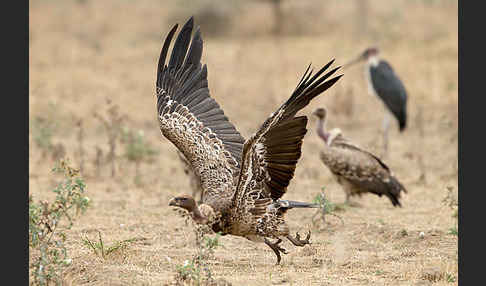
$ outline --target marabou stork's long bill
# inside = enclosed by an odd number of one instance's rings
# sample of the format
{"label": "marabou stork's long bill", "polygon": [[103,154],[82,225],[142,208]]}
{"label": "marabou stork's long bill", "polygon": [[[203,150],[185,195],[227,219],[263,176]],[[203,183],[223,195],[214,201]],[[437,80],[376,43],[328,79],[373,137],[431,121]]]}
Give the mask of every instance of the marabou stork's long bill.
{"label": "marabou stork's long bill", "polygon": [[377,47],[372,47],[365,50],[363,53],[353,60],[344,65],[343,68],[348,67],[356,63],[363,61],[367,62],[365,69],[369,92],[379,97],[382,101],[388,111],[385,112],[383,123],[384,148],[386,153],[388,146],[388,131],[390,123],[390,113],[395,117],[398,122],[400,132],[403,132],[406,127],[407,119],[407,93],[405,87],[388,62],[379,58],[379,51]]}
{"label": "marabou stork's long bill", "polygon": [[[207,66],[200,63],[203,47],[203,43],[199,27],[190,40],[193,27],[192,16],[182,28],[175,41],[168,63],[166,61],[171,41],[177,29],[177,24],[169,32],[162,47],[157,69],[156,89],[158,120],[162,134],[177,147],[187,160],[196,176],[200,179],[202,191],[202,202],[198,203],[192,196],[184,194],[171,198],[169,205],[186,209],[196,224],[209,226],[213,231],[244,237],[252,241],[265,243],[273,250],[279,264],[281,252],[287,252],[279,245],[284,237],[297,246],[309,244],[310,232],[304,240],[299,235],[291,236],[289,228],[285,221],[285,214],[289,209],[319,207],[319,205],[281,199],[294,175],[296,165],[301,155],[301,145],[307,131],[306,126],[308,121],[306,116],[296,116],[297,112],[307,106],[312,99],[321,94],[337,82],[341,75],[330,78],[340,67],[327,71],[333,62],[332,60],[314,74],[309,66],[287,101],[271,114],[255,133],[249,138],[245,140],[225,115],[217,102],[210,96],[207,77]],[[230,95],[236,100],[238,96],[246,96],[236,92]]]}

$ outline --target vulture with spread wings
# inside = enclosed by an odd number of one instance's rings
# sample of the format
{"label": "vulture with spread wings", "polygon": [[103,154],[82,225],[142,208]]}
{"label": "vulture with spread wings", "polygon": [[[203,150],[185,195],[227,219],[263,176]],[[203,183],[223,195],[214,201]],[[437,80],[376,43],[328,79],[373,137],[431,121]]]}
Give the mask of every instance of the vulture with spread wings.
{"label": "vulture with spread wings", "polygon": [[158,119],[162,134],[176,146],[191,166],[194,173],[199,179],[202,190],[202,202],[198,204],[192,196],[185,194],[172,198],[169,205],[186,209],[196,223],[209,225],[213,231],[244,237],[252,241],[264,242],[271,247],[277,257],[277,264],[281,261],[280,252],[287,253],[279,246],[282,237],[289,239],[294,245],[303,246],[309,243],[310,231],[305,240],[297,234],[293,238],[284,219],[284,215],[288,209],[318,207],[318,205],[281,199],[286,191],[300,157],[302,141],[306,132],[307,116],[295,116],[297,112],[308,105],[310,101],[333,85],[342,75],[327,80],[338,68],[325,72],[334,61],[329,62],[313,76],[309,66],[289,99],[268,118],[253,136],[245,140],[228,119],[216,101],[210,97],[207,78],[207,66],[200,63],[203,45],[200,31],[198,27],[191,39],[193,20],[192,16],[182,28],[175,41],[168,63],[166,59],[171,41],[177,28],[176,24],[169,32],[163,45],[158,63],[156,87]]}

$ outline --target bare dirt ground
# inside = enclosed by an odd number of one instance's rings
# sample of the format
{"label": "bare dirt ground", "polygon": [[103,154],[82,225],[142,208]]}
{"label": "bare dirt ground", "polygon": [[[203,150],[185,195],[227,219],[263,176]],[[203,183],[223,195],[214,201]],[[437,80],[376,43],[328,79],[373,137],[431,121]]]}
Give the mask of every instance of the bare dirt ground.
{"label": "bare dirt ground", "polygon": [[[274,21],[270,3],[262,1],[235,2],[230,5],[216,5],[220,14],[230,15],[227,25],[201,25],[204,41],[203,62],[208,64],[210,92],[244,137],[248,137],[290,94],[310,61],[317,68],[334,58],[339,66],[362,52],[369,44],[377,44],[404,82],[409,94],[407,130],[401,135],[393,124],[390,133],[390,151],[385,160],[409,191],[402,198],[403,208],[394,208],[388,200],[371,195],[354,199],[362,205],[336,212],[343,220],[328,215],[326,223],[312,224],[313,210],[290,211],[287,220],[292,232],[312,229],[312,245],[297,249],[287,241],[282,244],[290,253],[283,256],[281,265],[276,267],[274,253],[265,244],[256,244],[239,237],[226,236],[219,239],[222,244],[208,261],[213,275],[237,285],[458,285],[458,236],[450,232],[458,224],[452,210],[442,202],[449,187],[457,197],[458,176],[458,54],[457,1],[368,1],[368,17],[358,16],[355,1],[286,1],[282,7],[285,15],[283,35],[277,38],[271,35]],[[213,16],[199,17],[201,6],[188,1],[173,2],[165,1],[47,1],[31,0],[30,5],[30,39],[29,120],[40,117],[57,123],[52,141],[64,145],[66,155],[76,167],[84,160],[83,174],[93,204],[68,233],[68,251],[74,262],[65,271],[65,285],[160,285],[173,283],[177,267],[192,257],[196,250],[193,227],[167,205],[173,195],[191,191],[173,145],[160,134],[156,117],[154,88],[156,66],[163,38],[175,22],[182,24],[194,13],[196,24]],[[354,142],[379,154],[382,142],[380,133],[383,111],[380,101],[368,94],[362,66],[342,71],[344,77],[324,95],[317,98],[299,114],[309,115],[316,107],[326,106],[330,111],[328,127],[340,127]],[[123,146],[119,144],[116,151],[116,175],[112,178],[109,164],[101,165],[100,174],[96,174],[95,160],[98,147],[105,158],[108,151],[108,137],[100,121],[92,113],[107,114],[108,98],[126,118],[122,127],[144,132],[144,138],[159,152],[154,161],[140,164],[140,177],[135,178],[135,164],[125,159]],[[284,198],[311,202],[324,186],[328,199],[335,203],[344,202],[344,193],[318,158],[321,143],[314,132],[316,119],[311,117],[295,176]],[[29,192],[37,199],[50,199],[55,181],[49,170],[55,165],[50,155],[42,158],[42,150],[34,141],[31,126],[29,140]],[[127,239],[140,239],[104,259],[83,244],[82,237],[97,240],[99,230],[106,244]],[[83,143],[85,154],[81,158],[75,121],[82,118],[84,128]]]}

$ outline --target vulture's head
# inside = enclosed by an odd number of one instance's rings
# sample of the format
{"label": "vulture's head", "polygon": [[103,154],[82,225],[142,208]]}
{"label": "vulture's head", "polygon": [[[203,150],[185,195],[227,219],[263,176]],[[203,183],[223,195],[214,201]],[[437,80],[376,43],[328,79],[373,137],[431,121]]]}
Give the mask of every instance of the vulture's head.
{"label": "vulture's head", "polygon": [[321,120],[325,120],[326,118],[326,116],[327,112],[325,108],[317,108],[312,114],[319,118]]}
{"label": "vulture's head", "polygon": [[184,195],[179,196],[172,198],[169,202],[169,206],[174,206],[179,207],[185,209],[189,212],[193,212],[196,207],[196,203],[193,197],[189,195],[184,194]]}
{"label": "vulture's head", "polygon": [[[206,224],[208,221],[208,210],[206,210],[209,206],[203,204],[203,205],[198,206],[196,202],[192,196],[185,194],[172,198],[169,202],[169,206],[173,206],[182,208],[188,211],[191,216],[197,223]],[[201,207],[203,207],[203,212],[201,212]]]}

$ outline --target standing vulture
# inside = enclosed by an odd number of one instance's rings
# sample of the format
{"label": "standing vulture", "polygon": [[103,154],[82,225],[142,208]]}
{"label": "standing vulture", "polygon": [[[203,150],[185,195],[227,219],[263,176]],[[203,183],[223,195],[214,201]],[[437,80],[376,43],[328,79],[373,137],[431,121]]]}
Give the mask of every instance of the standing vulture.
{"label": "standing vulture", "polygon": [[255,242],[264,242],[273,250],[277,257],[277,264],[281,261],[280,252],[286,253],[279,245],[284,237],[298,247],[309,243],[310,231],[305,240],[297,234],[293,238],[284,219],[284,215],[288,209],[318,207],[318,205],[280,199],[286,191],[300,157],[302,141],[306,132],[307,116],[295,117],[296,113],[307,105],[310,101],[333,85],[342,75],[326,80],[339,68],[335,68],[324,74],[333,61],[329,62],[313,76],[309,66],[290,98],[277,109],[261,126],[256,133],[246,140],[240,134],[226,116],[216,101],[210,97],[207,78],[207,66],[200,63],[203,45],[200,31],[198,27],[190,41],[193,28],[192,16],[183,27],[176,39],[168,63],[166,58],[171,41],[177,28],[177,24],[169,31],[162,48],[157,69],[156,87],[158,120],[162,134],[182,152],[200,181],[203,194],[201,204],[197,203],[192,196],[183,194],[171,199],[169,205],[186,209],[196,223],[209,225],[213,231],[244,237]]}
{"label": "standing vulture", "polygon": [[380,196],[384,195],[389,198],[393,206],[401,206],[399,200],[401,191],[407,192],[404,187],[392,174],[388,166],[376,156],[371,153],[360,148],[344,138],[339,128],[335,128],[327,132],[324,128],[327,110],[323,108],[318,108],[312,113],[318,117],[317,132],[318,136],[323,139],[325,144],[320,153],[320,157],[323,162],[330,170],[344,190],[346,194],[346,203],[350,204],[350,197],[356,195],[360,196],[364,193],[372,193]]}

